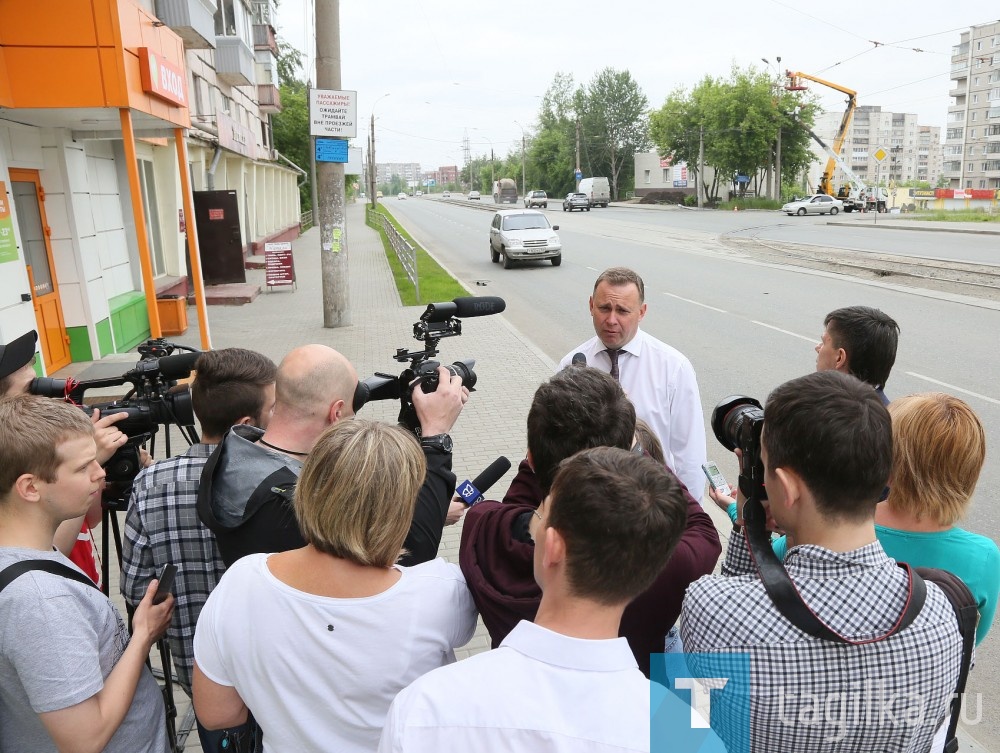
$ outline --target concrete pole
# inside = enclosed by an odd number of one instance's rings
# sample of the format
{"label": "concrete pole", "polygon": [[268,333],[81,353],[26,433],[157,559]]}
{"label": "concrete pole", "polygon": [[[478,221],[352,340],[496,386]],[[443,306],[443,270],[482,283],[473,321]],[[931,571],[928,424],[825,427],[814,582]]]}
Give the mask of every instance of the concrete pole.
{"label": "concrete pole", "polygon": [[[324,328],[350,326],[348,275],[348,247],[346,235],[344,183],[344,164],[321,162],[317,166],[317,222],[320,232]],[[317,89],[341,90],[341,65],[339,11],[339,0],[315,0],[315,10]]]}
{"label": "concrete pole", "polygon": [[699,136],[698,178],[697,205],[699,209],[703,209],[703,194],[705,193],[703,169],[704,159],[704,127],[701,125]]}
{"label": "concrete pole", "polygon": [[[576,136],[575,155],[576,161],[575,174],[580,173],[581,172],[580,163],[580,125],[578,117],[576,123]],[[575,187],[578,191],[580,180],[575,178]]]}
{"label": "concrete pole", "polygon": [[777,135],[777,140],[775,166],[775,175],[776,193],[775,197],[777,201],[781,202],[781,189],[782,185],[781,180],[781,141],[782,129],[779,115],[779,123]]}

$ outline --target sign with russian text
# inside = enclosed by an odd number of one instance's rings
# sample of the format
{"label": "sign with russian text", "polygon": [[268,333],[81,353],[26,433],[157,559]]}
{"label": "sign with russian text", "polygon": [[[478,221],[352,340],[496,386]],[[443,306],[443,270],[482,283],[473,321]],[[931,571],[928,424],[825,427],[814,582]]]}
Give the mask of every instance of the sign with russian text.
{"label": "sign with russian text", "polygon": [[267,242],[265,246],[265,283],[268,287],[295,284],[295,276],[292,252],[292,246],[290,242]]}
{"label": "sign with russian text", "polygon": [[187,107],[185,74],[183,69],[149,48],[141,47],[138,51],[142,89],[147,93],[182,107]]}
{"label": "sign with russian text", "polygon": [[348,163],[348,141],[342,139],[322,138],[315,139],[315,157],[317,162],[344,163]]}
{"label": "sign with russian text", "polygon": [[8,201],[6,184],[0,180],[0,263],[16,261],[20,258],[16,244],[12,218]]}
{"label": "sign with russian text", "polygon": [[353,138],[357,136],[357,91],[347,91],[310,89],[310,135],[320,137]]}

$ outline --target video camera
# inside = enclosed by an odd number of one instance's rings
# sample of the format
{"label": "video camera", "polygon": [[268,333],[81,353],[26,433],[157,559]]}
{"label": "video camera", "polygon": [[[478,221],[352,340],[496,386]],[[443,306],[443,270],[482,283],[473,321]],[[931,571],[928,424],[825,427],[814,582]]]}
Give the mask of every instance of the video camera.
{"label": "video camera", "polygon": [[[177,380],[189,375],[201,352],[160,339],[151,339],[137,348],[141,357],[134,367],[120,376],[79,381],[72,378],[37,377],[28,385],[31,394],[60,399],[79,406],[90,416],[96,408],[104,415],[127,412],[128,416],[115,424],[129,439],[105,465],[106,484],[102,497],[105,507],[116,510],[127,502],[133,482],[141,467],[139,447],[153,437],[161,425],[175,424],[182,427],[193,427],[195,418],[188,385],[177,386]],[[90,405],[82,404],[84,394],[88,389],[119,386],[128,383],[133,387],[121,400]],[[176,348],[191,351],[171,355]]]}
{"label": "video camera", "polygon": [[[437,370],[441,363],[431,358],[437,355],[439,339],[462,335],[462,323],[458,317],[464,318],[497,314],[505,310],[505,301],[497,296],[455,298],[452,302],[429,304],[413,327],[413,338],[424,342],[425,348],[419,351],[410,351],[399,347],[393,357],[398,362],[410,361],[410,365],[397,376],[378,372],[359,382],[354,395],[353,408],[356,413],[368,402],[375,400],[400,399],[401,405],[398,420],[416,434],[420,435],[420,425],[412,401],[413,390],[418,384],[425,394],[436,391],[439,379]],[[462,377],[464,386],[473,391],[477,379],[474,358],[456,361],[447,367],[451,373]]]}

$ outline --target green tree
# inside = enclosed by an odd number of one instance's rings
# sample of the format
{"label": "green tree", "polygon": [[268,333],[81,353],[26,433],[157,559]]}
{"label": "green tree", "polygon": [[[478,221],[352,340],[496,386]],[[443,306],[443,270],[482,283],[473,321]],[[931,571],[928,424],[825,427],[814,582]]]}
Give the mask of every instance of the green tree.
{"label": "green tree", "polygon": [[[588,134],[588,143],[596,153],[591,155],[609,177],[613,198],[618,199],[623,167],[634,164],[634,156],[637,151],[646,151],[650,145],[648,115],[648,100],[628,71],[619,71],[607,67],[593,79],[577,106],[584,108],[583,121]],[[631,185],[633,175],[626,171],[625,180]]]}
{"label": "green tree", "polygon": [[[301,67],[301,53],[291,45],[280,39],[278,43],[279,52],[277,66],[282,110],[272,117],[273,138],[275,149],[296,165],[306,170],[310,164],[310,156],[309,151],[311,143],[309,132],[308,91],[307,85],[295,77],[296,73]],[[301,207],[307,212],[311,207],[311,186],[307,177],[300,185]]]}

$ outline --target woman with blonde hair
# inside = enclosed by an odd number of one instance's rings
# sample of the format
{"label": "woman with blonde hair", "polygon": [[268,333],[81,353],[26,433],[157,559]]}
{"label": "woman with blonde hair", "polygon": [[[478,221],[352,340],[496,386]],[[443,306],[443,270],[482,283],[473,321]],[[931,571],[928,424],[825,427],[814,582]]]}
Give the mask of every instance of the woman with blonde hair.
{"label": "woman with blonde hair", "polygon": [[966,584],[977,600],[980,618],[977,630],[977,645],[985,638],[993,621],[1000,589],[1000,550],[992,539],[962,529],[956,524],[968,510],[985,459],[986,449],[984,428],[973,410],[962,400],[943,393],[922,393],[899,398],[887,405],[892,419],[893,461],[888,498],[878,505],[875,518],[877,538],[889,556],[914,566],[940,568],[954,573]]}
{"label": "woman with blonde hair", "polygon": [[195,637],[194,705],[199,721],[212,730],[242,725],[250,711],[262,729],[264,751],[375,751],[388,708],[396,693],[425,672],[454,661],[454,649],[470,641],[476,625],[476,610],[459,568],[440,559],[407,568],[395,565],[412,519],[417,494],[425,474],[425,458],[414,437],[400,427],[358,419],[336,423],[320,437],[306,461],[295,493],[294,510],[307,546],[293,551],[245,556],[230,567],[202,610]]}

